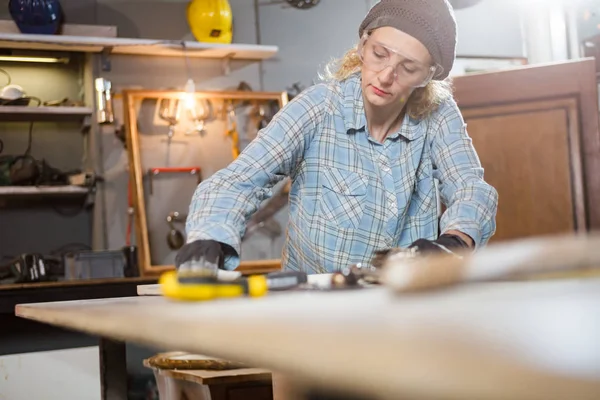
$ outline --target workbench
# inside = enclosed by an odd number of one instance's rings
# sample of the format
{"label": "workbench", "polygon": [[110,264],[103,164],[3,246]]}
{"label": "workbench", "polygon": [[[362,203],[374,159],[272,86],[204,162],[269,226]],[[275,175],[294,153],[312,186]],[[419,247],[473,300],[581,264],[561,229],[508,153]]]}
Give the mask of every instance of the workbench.
{"label": "workbench", "polygon": [[286,374],[297,383],[326,392],[343,394],[342,398],[413,399],[545,399],[599,399],[600,393],[600,278],[472,284],[426,293],[395,295],[385,287],[338,291],[294,291],[274,293],[262,298],[223,299],[202,303],[175,302],[159,296],[143,296],[16,305],[17,316],[101,337],[104,344],[101,348],[104,373],[103,398],[124,399],[123,381],[119,377],[123,360],[109,355],[124,342],[131,342],[165,351],[185,351],[233,360]]}

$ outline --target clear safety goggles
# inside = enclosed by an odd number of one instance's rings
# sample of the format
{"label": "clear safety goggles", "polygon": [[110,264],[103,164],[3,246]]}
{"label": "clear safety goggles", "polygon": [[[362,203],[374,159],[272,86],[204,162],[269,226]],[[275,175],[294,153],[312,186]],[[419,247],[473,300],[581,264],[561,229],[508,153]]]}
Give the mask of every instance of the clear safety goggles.
{"label": "clear safety goggles", "polygon": [[435,75],[442,72],[441,66],[435,65],[432,66],[411,58],[403,54],[399,51],[386,46],[374,40],[365,34],[359,43],[358,54],[365,68],[378,73],[389,67],[392,67],[395,79],[398,83],[415,88],[424,87],[430,82]]}

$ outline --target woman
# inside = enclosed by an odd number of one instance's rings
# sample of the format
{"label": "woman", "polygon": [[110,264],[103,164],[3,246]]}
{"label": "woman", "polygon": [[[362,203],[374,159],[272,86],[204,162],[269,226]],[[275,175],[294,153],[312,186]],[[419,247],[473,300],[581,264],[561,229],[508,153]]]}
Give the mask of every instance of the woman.
{"label": "woman", "polygon": [[[446,0],[382,0],[371,9],[359,27],[359,44],[331,68],[328,80],[310,87],[292,99],[230,165],[199,185],[193,197],[186,226],[188,242],[179,252],[176,262],[180,270],[209,265],[233,270],[239,264],[240,242],[247,220],[271,194],[270,188],[288,175],[292,181],[289,197],[289,222],[282,260],[284,268],[315,273],[331,272],[353,263],[370,261],[375,251],[395,247],[409,248],[421,251],[452,251],[477,248],[486,244],[495,231],[497,192],[483,180],[483,171],[447,82],[445,82],[455,58],[456,28],[453,11]],[[439,219],[437,190],[446,209]]]}

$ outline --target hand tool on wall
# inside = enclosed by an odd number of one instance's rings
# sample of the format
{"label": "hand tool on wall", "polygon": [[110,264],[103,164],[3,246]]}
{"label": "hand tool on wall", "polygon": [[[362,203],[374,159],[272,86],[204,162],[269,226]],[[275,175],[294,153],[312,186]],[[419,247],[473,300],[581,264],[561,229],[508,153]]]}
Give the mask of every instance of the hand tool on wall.
{"label": "hand tool on wall", "polygon": [[255,114],[256,113],[258,117],[258,121],[257,128],[259,130],[266,128],[269,122],[270,117],[269,119],[267,116],[263,105],[257,102]]}
{"label": "hand tool on wall", "polygon": [[161,99],[159,103],[159,118],[165,121],[169,124],[169,129],[167,135],[167,154],[166,165],[170,165],[169,159],[171,142],[175,132],[175,126],[179,123],[181,111],[181,105],[179,99]]}
{"label": "hand tool on wall", "polygon": [[290,4],[293,8],[302,9],[308,9],[313,7],[319,4],[320,0],[286,0],[288,4]]}
{"label": "hand tool on wall", "polygon": [[112,124],[114,121],[114,116],[112,94],[112,86],[111,81],[104,78],[96,78],[95,81],[96,99],[97,97],[97,123],[102,124]]}
{"label": "hand tool on wall", "polygon": [[206,121],[212,119],[214,114],[212,102],[208,99],[201,99],[197,101],[196,100],[195,105],[200,105],[200,112],[197,112],[196,108],[190,109],[189,111],[191,118],[195,125],[193,130],[186,130],[185,135],[199,134],[203,134],[205,131],[205,127]]}
{"label": "hand tool on wall", "polygon": [[232,101],[225,101],[224,108],[225,116],[226,130],[225,135],[230,138],[231,142],[233,159],[235,159],[239,156],[240,152],[239,143],[239,135],[237,126],[237,122],[234,105]]}
{"label": "hand tool on wall", "polygon": [[172,138],[174,134],[174,130],[180,119],[181,110],[180,101],[179,99],[161,99],[159,103],[159,118],[165,121],[169,124],[169,128],[168,137]]}
{"label": "hand tool on wall", "polygon": [[200,167],[156,167],[148,169],[149,185],[149,191],[152,196],[153,192],[153,179],[160,174],[183,174],[196,175],[197,179],[197,184],[199,184],[202,180]]}
{"label": "hand tool on wall", "polygon": [[393,291],[399,293],[422,291],[468,283],[533,277],[553,273],[583,271],[600,267],[600,233],[587,233],[585,234],[566,234],[527,238],[489,244],[475,252],[458,255],[414,255],[406,251],[392,251],[384,258],[381,274],[382,282]]}
{"label": "hand tool on wall", "polygon": [[131,186],[132,184],[130,180],[128,180],[128,192],[127,196],[128,200],[127,211],[127,217],[128,223],[127,221],[126,240],[126,246],[131,246],[133,242],[132,240],[133,230],[132,228],[133,226],[135,211],[133,203],[132,188]]}
{"label": "hand tool on wall", "polygon": [[255,275],[247,277],[242,277],[229,281],[221,281],[211,276],[179,276],[176,271],[169,271],[162,274],[159,280],[160,287],[164,296],[175,300],[192,301],[203,301],[221,298],[228,298],[245,296],[254,297],[260,297],[265,295],[270,291],[279,291],[292,289],[307,282],[307,274],[302,272],[275,272],[264,275]]}
{"label": "hand tool on wall", "polygon": [[185,222],[187,215],[181,215],[179,212],[175,211],[174,212],[170,212],[166,219],[169,226],[169,232],[167,236],[167,242],[171,250],[177,250],[181,248],[185,243],[185,239],[184,235],[180,230],[175,227],[174,222]]}
{"label": "hand tool on wall", "polygon": [[291,86],[286,88],[287,95],[288,97],[288,101],[292,100],[295,96],[299,95],[305,88],[300,82],[296,82],[291,85]]}

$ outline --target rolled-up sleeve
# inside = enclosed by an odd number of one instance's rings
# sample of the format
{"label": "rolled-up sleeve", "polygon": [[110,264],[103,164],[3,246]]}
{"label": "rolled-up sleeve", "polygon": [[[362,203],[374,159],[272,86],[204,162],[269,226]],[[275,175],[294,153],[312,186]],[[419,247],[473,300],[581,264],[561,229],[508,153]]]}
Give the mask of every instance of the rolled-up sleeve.
{"label": "rolled-up sleeve", "polygon": [[295,97],[274,116],[269,125],[260,131],[233,162],[198,185],[192,197],[186,224],[187,242],[203,239],[211,239],[227,244],[233,248],[236,254],[227,254],[225,260],[225,269],[233,270],[240,264],[241,238],[245,232],[247,221],[258,209],[263,201],[272,196],[272,187],[286,177],[291,175],[302,158],[306,148],[319,123],[322,108],[320,104],[324,101],[325,95],[324,88],[318,85],[314,85]]}
{"label": "rolled-up sleeve", "polygon": [[434,176],[438,180],[441,199],[446,207],[440,221],[440,229],[442,233],[451,230],[457,230],[470,236],[478,247],[484,246],[495,232],[498,195],[497,190],[484,180],[484,171],[470,137],[467,132],[467,126],[454,100],[450,100],[441,106],[439,116],[439,125],[435,136],[432,142],[432,158],[434,166]]}

